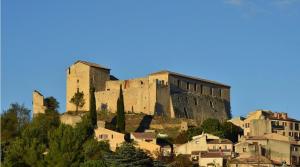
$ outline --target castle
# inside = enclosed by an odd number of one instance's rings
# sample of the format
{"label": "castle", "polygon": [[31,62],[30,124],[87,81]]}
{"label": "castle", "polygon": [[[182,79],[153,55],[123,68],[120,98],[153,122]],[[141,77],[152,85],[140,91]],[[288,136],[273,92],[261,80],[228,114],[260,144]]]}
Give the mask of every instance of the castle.
{"label": "castle", "polygon": [[[217,82],[185,75],[169,71],[161,71],[149,74],[145,77],[126,80],[119,80],[110,74],[110,69],[97,64],[84,61],[77,61],[66,69],[66,111],[71,112],[76,111],[76,106],[69,101],[77,91],[83,92],[85,103],[83,107],[79,108],[80,111],[88,111],[90,106],[90,89],[95,88],[96,107],[98,111],[105,110],[115,113],[117,109],[117,100],[119,96],[120,86],[122,87],[124,98],[125,111],[129,113],[142,113],[150,115],[160,115],[172,118],[183,118],[194,119],[201,122],[208,118],[216,118],[220,120],[224,120],[229,118],[231,114],[230,105],[230,86]],[[37,96],[36,92],[33,96]]]}

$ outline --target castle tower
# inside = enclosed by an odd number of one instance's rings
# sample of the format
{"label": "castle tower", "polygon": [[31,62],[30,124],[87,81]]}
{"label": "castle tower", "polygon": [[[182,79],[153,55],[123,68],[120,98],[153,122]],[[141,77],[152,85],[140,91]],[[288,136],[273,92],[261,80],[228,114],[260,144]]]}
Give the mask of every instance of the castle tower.
{"label": "castle tower", "polygon": [[109,80],[110,78],[110,69],[100,66],[100,65],[84,61],[77,61],[69,67],[66,71],[66,111],[76,111],[76,107],[74,104],[70,103],[70,101],[76,92],[83,92],[84,96],[84,99],[85,103],[83,107],[79,108],[79,111],[89,111],[90,103],[90,90],[93,86],[95,88],[95,92],[100,91],[104,91],[105,89],[105,82]]}
{"label": "castle tower", "polygon": [[40,113],[44,114],[45,112],[46,107],[44,105],[44,97],[39,91],[35,90],[33,92],[33,103],[32,101],[33,107],[33,116],[37,114],[42,114]]}

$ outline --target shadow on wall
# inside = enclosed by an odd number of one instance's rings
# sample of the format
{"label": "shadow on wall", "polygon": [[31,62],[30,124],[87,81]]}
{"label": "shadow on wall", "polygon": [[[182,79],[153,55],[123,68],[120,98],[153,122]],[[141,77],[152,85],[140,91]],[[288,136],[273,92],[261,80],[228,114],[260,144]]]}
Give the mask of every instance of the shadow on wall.
{"label": "shadow on wall", "polygon": [[145,130],[150,128],[150,125],[152,121],[153,117],[154,116],[149,115],[145,115],[141,121],[138,127],[135,132],[144,132]]}
{"label": "shadow on wall", "polygon": [[165,115],[164,110],[162,104],[156,102],[155,105],[155,115],[160,116],[164,116]]}
{"label": "shadow on wall", "polygon": [[105,124],[105,128],[115,131],[116,130],[117,116],[114,116],[111,120],[111,121]]}

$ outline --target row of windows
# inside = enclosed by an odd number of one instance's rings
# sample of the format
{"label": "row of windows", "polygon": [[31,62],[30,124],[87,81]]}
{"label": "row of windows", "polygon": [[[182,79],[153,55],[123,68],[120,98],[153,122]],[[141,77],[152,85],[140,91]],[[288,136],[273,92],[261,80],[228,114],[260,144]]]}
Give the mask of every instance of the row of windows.
{"label": "row of windows", "polygon": [[[194,91],[195,92],[199,91],[202,95],[204,92],[204,86],[202,85],[200,85],[196,83],[185,82],[186,84],[186,88],[185,86],[184,88],[182,83],[185,81],[177,80],[177,87],[180,88],[190,91]],[[217,96],[222,97],[222,89],[218,88],[214,88],[210,87],[209,90],[209,94],[212,96]]]}
{"label": "row of windows", "polygon": [[274,125],[277,126],[281,126],[286,127],[288,124],[289,129],[292,130],[299,130],[299,123],[295,123],[291,122],[287,123],[289,122],[279,121],[272,121],[271,123],[274,127]]}

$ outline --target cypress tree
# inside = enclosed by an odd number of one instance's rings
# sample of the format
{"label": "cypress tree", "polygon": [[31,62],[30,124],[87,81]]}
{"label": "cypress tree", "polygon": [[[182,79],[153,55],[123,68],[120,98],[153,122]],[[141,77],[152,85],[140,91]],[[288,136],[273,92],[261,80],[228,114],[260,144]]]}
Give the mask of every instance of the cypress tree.
{"label": "cypress tree", "polygon": [[120,85],[120,92],[119,97],[117,101],[117,122],[116,129],[120,132],[124,133],[125,131],[125,117],[124,104],[123,93],[122,89],[122,85]]}
{"label": "cypress tree", "polygon": [[96,107],[95,96],[94,92],[95,94],[95,88],[91,88],[90,91],[90,116],[91,122],[94,127],[96,127],[97,123],[97,116]]}

